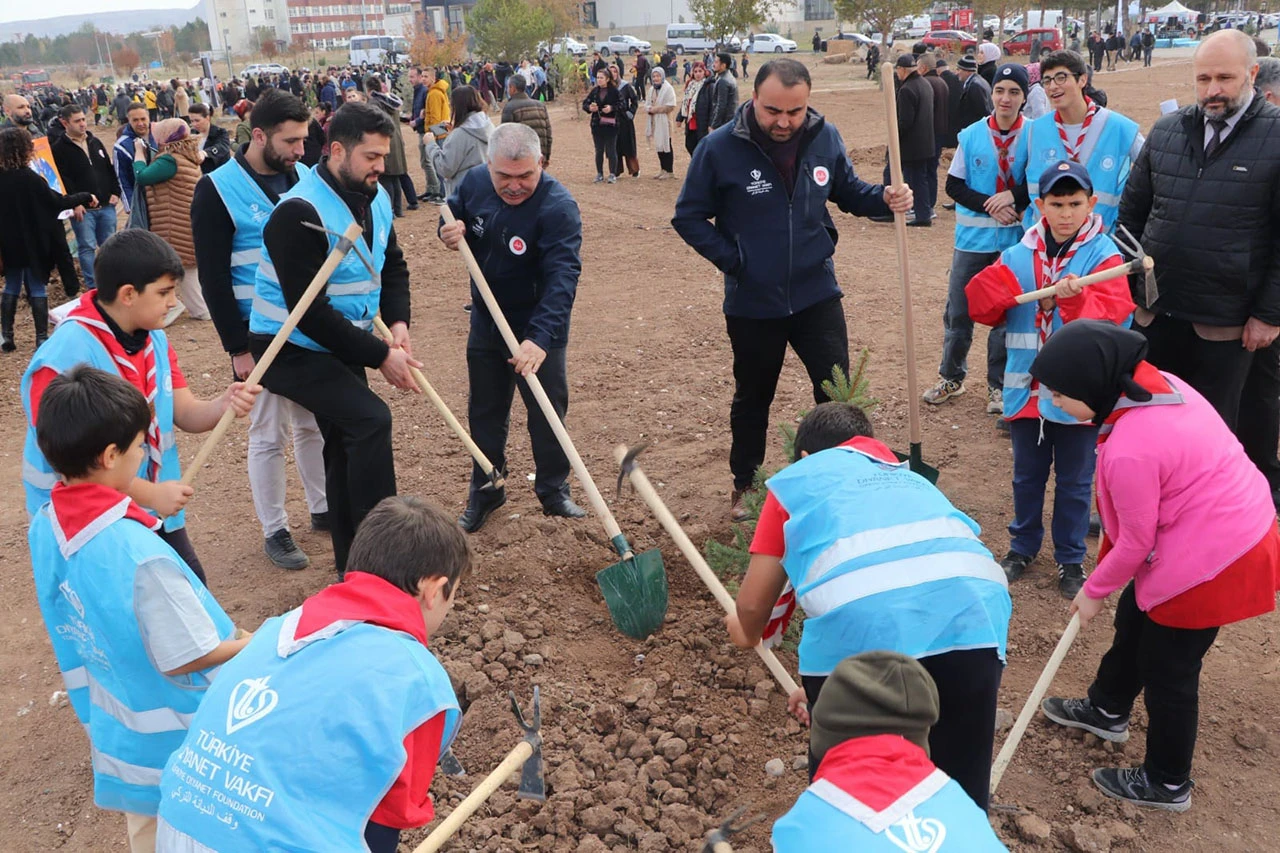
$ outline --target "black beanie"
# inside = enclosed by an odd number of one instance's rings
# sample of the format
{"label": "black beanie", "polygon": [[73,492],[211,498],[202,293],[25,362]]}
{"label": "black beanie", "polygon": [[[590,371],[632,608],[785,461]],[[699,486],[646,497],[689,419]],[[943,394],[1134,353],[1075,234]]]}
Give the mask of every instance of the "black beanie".
{"label": "black beanie", "polygon": [[1095,412],[1094,423],[1100,426],[1113,411],[1121,396],[1140,402],[1151,400],[1151,393],[1134,381],[1132,374],[1147,353],[1148,345],[1144,335],[1103,320],[1079,320],[1067,324],[1049,337],[1033,362],[1029,372],[1034,378],[1049,389],[1085,403]]}
{"label": "black beanie", "polygon": [[824,683],[811,714],[810,750],[818,763],[828,750],[850,739],[883,734],[897,734],[928,751],[928,732],[939,718],[939,701],[935,684],[929,674],[915,659],[895,652],[873,651],[849,657],[839,663]]}

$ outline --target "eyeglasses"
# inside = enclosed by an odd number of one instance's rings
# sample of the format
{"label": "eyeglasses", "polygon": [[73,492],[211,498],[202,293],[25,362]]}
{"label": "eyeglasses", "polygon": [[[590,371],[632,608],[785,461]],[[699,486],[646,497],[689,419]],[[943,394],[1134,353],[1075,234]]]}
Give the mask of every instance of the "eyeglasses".
{"label": "eyeglasses", "polygon": [[1052,83],[1058,86],[1065,86],[1070,81],[1078,79],[1078,75],[1073,74],[1064,71],[1057,74],[1042,76],[1042,84],[1046,85]]}

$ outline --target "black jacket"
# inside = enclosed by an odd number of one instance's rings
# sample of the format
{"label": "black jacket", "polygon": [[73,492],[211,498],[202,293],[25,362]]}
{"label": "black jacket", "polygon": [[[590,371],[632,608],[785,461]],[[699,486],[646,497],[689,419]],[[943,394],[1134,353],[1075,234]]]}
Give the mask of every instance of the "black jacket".
{"label": "black jacket", "polygon": [[906,79],[900,82],[897,92],[898,132],[902,160],[906,162],[931,160],[935,151],[935,143],[933,125],[934,91],[930,83],[916,72],[912,72]]}
{"label": "black jacket", "polygon": [[713,98],[713,86],[705,81],[698,92],[694,102],[694,114],[697,134],[699,139],[705,137],[710,131],[710,120]]}
{"label": "black jacket", "polygon": [[327,140],[327,136],[324,129],[316,119],[312,118],[309,122],[307,137],[304,141],[304,153],[300,162],[305,166],[310,167],[318,164],[323,154],[323,150]]}
{"label": "black jacket", "polygon": [[977,121],[984,119],[993,112],[991,89],[987,81],[978,74],[974,74],[967,81],[962,83],[961,93],[950,126],[955,128],[957,133]]}
{"label": "black jacket", "polygon": [[25,267],[32,268],[40,281],[46,281],[55,261],[55,240],[65,227],[57,219],[58,212],[89,203],[89,192],[62,196],[51,189],[43,177],[32,169],[24,168],[0,170],[0,219],[5,225],[0,231],[0,262],[10,271]]}
{"label": "black jacket", "polygon": [[51,145],[51,150],[65,189],[68,193],[88,192],[96,196],[101,206],[108,206],[111,196],[121,196],[121,190],[110,153],[92,132],[87,132],[88,154],[68,137],[64,136]]}
{"label": "black jacket", "polygon": [[950,92],[945,81],[935,71],[931,71],[922,77],[933,88],[933,129],[936,137],[946,138],[950,130]]}
{"label": "black jacket", "polygon": [[958,132],[964,128],[956,123],[958,107],[960,103],[962,91],[962,84],[957,74],[949,69],[937,73],[948,87],[948,131],[944,139],[944,148],[956,148],[958,144]]}
{"label": "black jacket", "polygon": [[[1154,310],[1189,321],[1222,326],[1243,325],[1250,316],[1272,325],[1280,325],[1280,141],[1280,110],[1255,92],[1253,101],[1210,160],[1204,158],[1204,111],[1194,105],[1158,119],[1131,171],[1121,201],[1118,221],[1139,237],[1144,249],[1155,259],[1159,297]],[[1145,287],[1136,287],[1135,302],[1145,307]]]}
{"label": "black jacket", "polygon": [[716,75],[713,79],[714,83],[711,96],[712,100],[708,129],[714,129],[724,125],[733,123],[738,106],[738,93],[736,81],[731,71],[726,71]]}
{"label": "black jacket", "polygon": [[201,169],[203,173],[207,174],[230,160],[232,154],[233,144],[226,129],[212,122],[211,124],[204,147],[206,158],[201,164]]}

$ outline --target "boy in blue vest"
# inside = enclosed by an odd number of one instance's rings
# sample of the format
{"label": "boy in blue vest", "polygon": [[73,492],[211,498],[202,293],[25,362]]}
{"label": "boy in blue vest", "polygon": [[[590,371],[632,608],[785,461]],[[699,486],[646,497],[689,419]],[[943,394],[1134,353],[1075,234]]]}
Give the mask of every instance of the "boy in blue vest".
{"label": "boy in blue vest", "polygon": [[152,410],[138,476],[122,489],[131,499],[164,519],[158,534],[175,550],[203,583],[206,577],[185,529],[184,507],[194,490],[182,484],[174,427],[196,433],[212,430],[228,406],[241,418],[249,412],[261,387],[235,382],[218,398],[201,401],[190,391],[163,328],[165,315],[177,302],[176,289],[185,272],[176,251],[157,234],[140,228],[117,232],[100,246],[95,261],[96,289],[86,292],[44,345],[37,350],[22,379],[21,394],[28,421],[22,468],[28,514],[34,515],[47,500],[59,477],[38,446],[36,425],[43,392],[57,375],[79,364],[87,364],[121,376],[142,393]]}
{"label": "boy in blue vest", "polygon": [[298,609],[264,623],[249,646],[221,672],[193,720],[186,740],[170,759],[160,782],[162,795],[157,850],[166,853],[205,851],[331,850],[395,853],[402,829],[421,826],[435,817],[429,789],[438,757],[455,736],[461,714],[447,674],[428,648],[428,640],[442,625],[473,559],[464,533],[446,513],[412,497],[388,497],[367,513],[352,543],[345,580],[308,598]]}
{"label": "boy in blue vest", "polygon": [[157,535],[161,523],[126,495],[146,454],[152,415],[144,396],[121,377],[81,364],[54,378],[44,391],[35,432],[43,456],[62,479],[35,514],[28,534],[38,601],[72,705],[90,738],[95,806],[125,813],[132,851],[153,851],[161,769],[180,742],[215,670],[248,643],[177,552]]}
{"label": "boy in blue vest", "polygon": [[[790,615],[779,600],[789,585],[807,616],[798,653],[803,690],[788,698],[789,708],[805,721],[802,703],[814,704],[825,681],[843,658],[871,650],[891,650],[917,658],[937,684],[942,718],[929,737],[934,759],[983,810],[987,805],[997,695],[1002,674],[1011,604],[1005,577],[979,538],[979,525],[954,508],[942,493],[899,461],[889,448],[874,438],[870,422],[860,408],[846,403],[826,402],[807,414],[796,432],[796,462],[771,478],[751,547],[751,561],[737,597],[736,615],[725,617],[731,640],[747,649],[784,628]],[[818,767],[816,756],[810,754],[811,775]]]}
{"label": "boy in blue vest", "polygon": [[960,786],[930,760],[930,728],[939,720],[939,694],[931,678],[920,662],[896,652],[872,651],[849,657],[838,664],[822,688],[812,712],[811,750],[819,763],[813,782],[792,808],[773,825],[772,840],[775,853],[803,853],[836,849],[871,853],[897,853],[901,851],[963,851],[969,853],[1005,851],[986,818]]}
{"label": "boy in blue vest", "polygon": [[[1039,552],[1044,536],[1043,512],[1046,485],[1052,467],[1055,483],[1052,533],[1059,589],[1064,598],[1073,599],[1084,583],[1085,538],[1088,533],[1097,427],[1072,417],[1054,405],[1050,393],[1031,377],[1030,365],[1046,339],[1064,324],[1079,319],[1099,319],[1127,325],[1134,307],[1125,276],[1082,288],[1075,279],[1124,264],[1118,248],[1106,234],[1106,223],[1094,210],[1097,202],[1089,172],[1081,164],[1065,160],[1052,164],[1036,179],[1041,193],[1034,203],[1041,216],[1018,244],[1002,252],[1000,260],[975,276],[965,288],[972,319],[990,326],[1005,324],[1007,353],[1003,395],[1003,417],[1010,422],[1013,456],[1013,520],[1009,527],[1011,546],[1001,565],[1010,581],[1018,580]],[[1056,294],[1033,304],[1016,305],[1015,296],[1054,284]]]}

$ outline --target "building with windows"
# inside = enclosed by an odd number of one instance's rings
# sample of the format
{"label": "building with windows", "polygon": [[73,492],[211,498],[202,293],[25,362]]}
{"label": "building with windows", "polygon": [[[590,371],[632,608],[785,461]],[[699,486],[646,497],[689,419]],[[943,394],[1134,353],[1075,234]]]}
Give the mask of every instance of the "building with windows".
{"label": "building with windows", "polygon": [[217,53],[258,53],[263,40],[290,41],[290,31],[286,0],[207,0],[208,26],[212,50]]}
{"label": "building with windows", "polygon": [[380,35],[385,33],[385,18],[391,8],[408,4],[390,4],[368,0],[357,2],[333,3],[322,0],[287,0],[288,26],[294,46],[321,48],[347,47],[351,37],[359,35]]}
{"label": "building with windows", "polygon": [[[665,29],[668,24],[693,22],[695,18],[690,11],[687,0],[588,0],[582,4],[585,35],[602,39],[611,34],[625,33],[660,43],[665,38]],[[758,33],[774,28],[785,37],[790,30],[791,36],[802,43],[811,35],[814,28],[821,28],[824,33],[835,31],[834,10],[832,0],[781,0],[769,24],[755,29]]]}
{"label": "building with windows", "polygon": [[422,0],[421,9],[423,19],[433,28],[437,38],[458,34],[466,31],[465,18],[475,4],[476,0]]}

